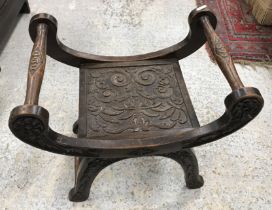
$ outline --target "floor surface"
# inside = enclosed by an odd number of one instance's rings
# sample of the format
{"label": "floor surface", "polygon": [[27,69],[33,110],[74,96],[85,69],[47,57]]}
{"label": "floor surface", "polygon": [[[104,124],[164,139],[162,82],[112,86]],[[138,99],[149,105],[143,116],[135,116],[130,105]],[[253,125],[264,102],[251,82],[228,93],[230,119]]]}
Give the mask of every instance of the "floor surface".
{"label": "floor surface", "polygon": [[[49,153],[36,149],[21,142],[12,135],[7,126],[9,114],[12,108],[23,103],[25,93],[28,62],[32,46],[27,29],[31,16],[40,12],[46,12],[55,16],[59,23],[59,36],[64,43],[78,50],[108,55],[130,55],[153,51],[174,44],[185,37],[188,32],[187,16],[195,6],[194,1],[182,0],[171,1],[165,0],[95,0],[91,1],[79,0],[30,0],[31,14],[22,16],[0,59],[1,72],[0,77],[0,202],[0,210],[55,210],[59,209],[80,210],[87,209],[94,210],[121,209],[129,210],[196,209],[219,210],[223,209],[268,210],[272,209],[272,100],[272,69],[236,65],[241,78],[247,86],[257,87],[261,92],[265,100],[264,109],[256,119],[238,132],[216,142],[194,149],[199,160],[200,172],[206,183],[201,189],[190,190],[185,187],[183,172],[179,165],[170,159],[155,157],[133,159],[119,162],[103,170],[93,184],[89,200],[82,203],[73,203],[67,200],[68,193],[74,182],[73,158]],[[180,63],[192,100],[201,124],[205,124],[219,117],[224,111],[224,97],[231,91],[219,68],[209,60],[206,50],[203,46],[199,51],[187,58],[183,59]],[[73,137],[71,129],[73,122],[77,119],[78,93],[78,70],[48,58],[45,76],[39,103],[50,111],[50,126],[60,132]]]}

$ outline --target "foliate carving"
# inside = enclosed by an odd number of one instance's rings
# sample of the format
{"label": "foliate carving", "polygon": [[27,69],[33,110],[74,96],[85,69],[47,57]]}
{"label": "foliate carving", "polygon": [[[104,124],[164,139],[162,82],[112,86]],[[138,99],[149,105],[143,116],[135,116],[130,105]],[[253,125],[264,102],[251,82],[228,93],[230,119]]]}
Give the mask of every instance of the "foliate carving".
{"label": "foliate carving", "polygon": [[33,49],[31,57],[29,66],[29,70],[30,74],[34,74],[44,63],[44,59],[40,49],[39,47],[35,47],[37,48]]}
{"label": "foliate carving", "polygon": [[150,131],[156,131],[164,129],[191,127],[190,122],[188,119],[187,112],[174,70],[172,65],[158,65],[156,66],[128,67],[105,69],[96,69],[86,70],[87,99],[88,115],[87,120],[88,132],[87,136],[103,136],[109,134],[117,134],[127,132]]}
{"label": "foliate carving", "polygon": [[230,57],[226,49],[226,48],[220,38],[215,34],[213,37],[214,41],[213,39],[214,44],[215,42],[214,47],[214,51],[216,55],[222,58],[226,58],[225,59]]}

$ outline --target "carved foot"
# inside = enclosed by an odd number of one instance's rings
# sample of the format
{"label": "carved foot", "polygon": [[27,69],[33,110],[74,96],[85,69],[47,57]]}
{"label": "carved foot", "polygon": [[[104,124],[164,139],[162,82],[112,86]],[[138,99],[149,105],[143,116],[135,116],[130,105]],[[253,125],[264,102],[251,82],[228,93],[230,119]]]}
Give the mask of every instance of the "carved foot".
{"label": "carved foot", "polygon": [[73,125],[73,132],[74,134],[78,134],[78,126],[79,128],[78,123],[78,119]]}
{"label": "carved foot", "polygon": [[29,14],[30,13],[30,9],[28,1],[25,1],[25,2],[22,7],[20,11],[20,13],[25,13]]}
{"label": "carved foot", "polygon": [[87,200],[88,199],[90,190],[83,192],[78,191],[76,188],[72,188],[69,193],[69,200],[73,202],[82,202]]}
{"label": "carved foot", "polygon": [[182,167],[184,171],[186,184],[187,188],[192,189],[194,189],[202,187],[204,183],[203,177],[199,175],[199,171],[197,159],[194,153],[191,149],[185,149],[178,152],[164,155],[162,156],[170,158],[172,159],[179,163]]}
{"label": "carved foot", "polygon": [[69,193],[69,200],[75,202],[81,202],[87,200],[89,196],[91,186],[95,178],[99,173],[102,170],[106,167],[113,163],[118,161],[122,159],[109,159],[89,158],[79,158],[81,159],[76,158],[76,173],[75,184],[74,188],[71,189]]}

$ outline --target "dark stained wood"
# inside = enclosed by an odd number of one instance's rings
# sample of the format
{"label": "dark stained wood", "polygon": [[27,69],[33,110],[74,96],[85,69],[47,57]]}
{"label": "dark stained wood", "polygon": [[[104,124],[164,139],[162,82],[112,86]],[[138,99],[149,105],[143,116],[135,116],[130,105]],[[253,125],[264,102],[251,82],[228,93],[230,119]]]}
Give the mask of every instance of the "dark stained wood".
{"label": "dark stained wood", "polygon": [[192,149],[183,149],[179,151],[174,153],[168,153],[164,155],[163,156],[171,159],[179,163],[183,169],[184,171],[184,175],[187,188],[192,189],[196,189],[202,187],[204,183],[204,181],[201,175],[199,175],[199,169],[197,159]]}
{"label": "dark stained wood", "polygon": [[177,151],[183,148],[189,148],[205,144],[219,139],[234,132],[245,125],[258,115],[263,106],[263,98],[257,89],[253,88],[243,88],[234,91],[226,97],[225,103],[226,105],[226,111],[220,118],[206,125],[196,128],[179,129],[166,131],[159,135],[144,135],[144,132],[139,134],[139,138],[131,138],[131,135],[127,135],[126,138],[116,139],[112,136],[105,138],[88,138],[84,137],[78,138],[67,137],[56,132],[49,128],[48,123],[49,114],[47,110],[40,106],[24,105],[15,108],[11,113],[9,124],[11,131],[21,140],[31,145],[41,149],[57,153],[75,156],[104,157],[135,157],[139,154],[154,155]]}
{"label": "dark stained wood", "polygon": [[83,137],[103,139],[126,139],[128,134],[133,138],[142,138],[142,135],[149,136],[160,136],[167,132],[195,127],[200,127],[190,100],[177,60],[154,60],[152,61],[143,61],[120,63],[101,64],[87,65],[82,66],[80,76],[80,92],[79,115],[79,136]]}
{"label": "dark stained wood", "polygon": [[[216,18],[206,7],[195,9],[189,16],[191,31],[185,40],[171,47],[156,52],[135,56],[116,57],[92,55],[75,51],[63,45],[56,36],[57,26],[56,21],[51,15],[41,14],[32,17],[29,30],[34,43],[29,67],[27,91],[25,104],[14,108],[10,115],[9,126],[14,135],[25,143],[44,150],[60,154],[75,156],[75,173],[76,179],[75,186],[70,193],[70,200],[75,201],[82,201],[87,199],[92,181],[101,170],[110,164],[127,158],[156,155],[172,158],[181,164],[185,172],[186,183],[188,188],[197,188],[203,186],[203,179],[199,176],[197,160],[190,148],[218,140],[236,131],[246,125],[261,111],[264,101],[258,89],[251,87],[245,87],[240,80],[232,61],[214,30],[216,23]],[[207,40],[223,73],[231,86],[232,91],[225,99],[226,110],[221,117],[206,125],[200,126],[194,111],[180,68],[178,60],[191,54],[204,44]],[[80,95],[79,118],[73,129],[78,136],[77,138],[67,137],[52,130],[49,126],[49,112],[44,108],[38,105],[38,100],[44,72],[46,54],[61,62],[80,68]]]}
{"label": "dark stained wood", "polygon": [[[127,158],[106,159],[100,158],[82,158],[78,165],[78,170],[76,169],[75,181],[75,185],[69,193],[69,199],[74,202],[81,202],[87,200],[89,196],[91,186],[94,180],[101,170],[112,164]],[[189,189],[195,189],[199,188],[203,186],[204,182],[203,178],[199,174],[198,164],[197,159],[192,149],[184,149],[174,153],[169,153],[162,156],[171,159],[175,161],[180,164],[184,171],[184,174],[186,185]]]}
{"label": "dark stained wood", "polygon": [[209,17],[210,20],[213,27],[217,26],[216,25],[216,17],[208,9],[204,8],[201,10],[193,10],[189,16],[188,20],[190,28],[190,30],[186,38],[182,41],[172,46],[158,51],[140,55],[130,56],[106,56],[90,54],[77,51],[66,46],[58,39],[57,34],[57,20],[52,16],[48,14],[38,14],[32,17],[29,28],[29,32],[32,39],[34,41],[36,37],[36,29],[38,24],[43,23],[47,24],[49,29],[48,40],[48,50],[47,54],[54,59],[66,64],[76,67],[80,67],[84,63],[111,62],[121,62],[134,61],[155,59],[162,58],[175,58],[179,60],[191,54],[200,48],[206,41],[203,29],[199,25],[200,17],[205,15]]}

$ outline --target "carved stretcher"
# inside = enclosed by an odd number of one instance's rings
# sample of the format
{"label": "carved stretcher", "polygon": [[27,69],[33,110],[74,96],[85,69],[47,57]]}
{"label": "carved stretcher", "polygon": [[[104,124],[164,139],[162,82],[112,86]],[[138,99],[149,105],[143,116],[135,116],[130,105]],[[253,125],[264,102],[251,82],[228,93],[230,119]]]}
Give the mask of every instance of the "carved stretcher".
{"label": "carved stretcher", "polygon": [[[34,43],[29,65],[26,97],[24,104],[13,109],[9,121],[9,126],[14,135],[24,142],[38,148],[60,154],[75,156],[75,186],[70,192],[69,197],[71,201],[83,201],[88,198],[92,182],[98,173],[107,166],[117,161],[129,158],[154,155],[168,157],[178,162],[184,169],[186,184],[188,188],[200,188],[203,184],[203,180],[199,173],[197,160],[191,148],[217,140],[234,132],[241,128],[254,118],[261,110],[263,106],[263,99],[258,89],[251,87],[244,87],[237,73],[231,58],[214,30],[216,26],[216,16],[205,7],[201,7],[191,12],[189,16],[190,31],[187,37],[177,44],[162,50],[141,55],[120,57],[94,55],[76,51],[62,44],[57,35],[57,21],[53,16],[46,14],[35,15],[31,20],[29,28],[30,35]],[[181,72],[178,61],[199,49],[207,40],[221,70],[225,76],[233,91],[225,99],[226,111],[220,118],[204,126],[200,126],[189,97]],[[79,138],[68,137],[52,130],[49,126],[49,112],[44,108],[38,105],[40,90],[44,74],[46,59],[46,54],[58,61],[76,67],[80,68],[80,84],[79,119],[74,125],[74,131]]]}

